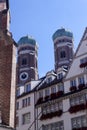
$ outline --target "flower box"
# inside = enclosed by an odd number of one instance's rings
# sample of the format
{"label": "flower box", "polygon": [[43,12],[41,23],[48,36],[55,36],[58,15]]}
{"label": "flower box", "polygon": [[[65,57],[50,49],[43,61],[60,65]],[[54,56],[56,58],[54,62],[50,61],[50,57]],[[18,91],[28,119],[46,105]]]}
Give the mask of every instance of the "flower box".
{"label": "flower box", "polygon": [[74,128],[71,130],[87,130],[87,127],[82,127],[80,128]]}
{"label": "flower box", "polygon": [[55,99],[56,97],[56,93],[53,93],[50,95],[51,99]]}
{"label": "flower box", "polygon": [[83,103],[78,105],[72,106],[70,107],[68,111],[71,113],[75,113],[82,110],[86,109],[86,105]]}
{"label": "flower box", "polygon": [[87,62],[80,64],[80,68],[86,67],[87,66]]}
{"label": "flower box", "polygon": [[73,86],[71,87],[70,88],[71,93],[72,91],[76,91],[77,90],[76,86]]}
{"label": "flower box", "polygon": [[63,112],[64,111],[60,110],[57,112],[57,116],[60,117],[62,114]]}
{"label": "flower box", "polygon": [[39,104],[43,102],[43,97],[42,97],[38,99],[36,104]]}
{"label": "flower box", "polygon": [[78,90],[82,90],[85,86],[85,84],[79,84],[78,88],[80,89]]}
{"label": "flower box", "polygon": [[50,96],[46,96],[45,98],[44,96],[45,102],[47,100],[48,101]]}
{"label": "flower box", "polygon": [[58,91],[57,93],[57,97],[59,97],[63,95],[64,93],[64,91]]}
{"label": "flower box", "polygon": [[57,116],[60,117],[62,115],[63,111],[61,110],[59,110],[57,111],[45,114],[42,114],[41,118],[40,116],[40,120],[43,120],[50,119]]}

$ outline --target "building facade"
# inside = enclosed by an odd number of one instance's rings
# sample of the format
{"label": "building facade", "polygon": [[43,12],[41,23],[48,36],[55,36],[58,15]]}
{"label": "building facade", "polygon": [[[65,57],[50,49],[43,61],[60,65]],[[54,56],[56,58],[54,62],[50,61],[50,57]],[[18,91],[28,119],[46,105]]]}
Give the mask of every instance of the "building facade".
{"label": "building facade", "polygon": [[34,91],[35,87],[36,86],[42,81],[38,80],[36,81],[31,81],[27,83],[23,86],[17,88],[17,90],[21,92],[20,95],[17,95],[16,110],[16,130],[28,130],[30,126],[32,126],[32,129],[30,130],[34,130],[36,129],[34,124],[33,127],[32,124],[35,120],[35,106],[34,108],[35,100],[35,95]]}

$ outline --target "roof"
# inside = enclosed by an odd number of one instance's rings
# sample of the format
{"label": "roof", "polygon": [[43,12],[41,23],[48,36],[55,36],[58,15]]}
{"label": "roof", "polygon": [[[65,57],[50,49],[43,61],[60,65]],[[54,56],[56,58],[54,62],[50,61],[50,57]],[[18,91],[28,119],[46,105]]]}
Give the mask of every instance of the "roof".
{"label": "roof", "polygon": [[[61,79],[57,79],[57,76],[55,79],[48,83],[45,81],[46,77],[45,76],[41,82],[40,82],[36,88],[38,90],[44,89],[53,85],[57,84],[58,83],[62,83],[63,82],[63,78]],[[43,83],[43,81],[44,81],[44,82]]]}
{"label": "roof", "polygon": [[36,43],[35,39],[34,39],[31,37],[27,35],[28,36],[25,36],[21,37],[19,41],[18,40],[18,45],[28,44],[35,45],[36,45]]}
{"label": "roof", "polygon": [[57,37],[66,36],[73,38],[73,33],[69,31],[64,28],[60,28],[62,29],[58,29],[53,35],[52,38],[54,41]]}

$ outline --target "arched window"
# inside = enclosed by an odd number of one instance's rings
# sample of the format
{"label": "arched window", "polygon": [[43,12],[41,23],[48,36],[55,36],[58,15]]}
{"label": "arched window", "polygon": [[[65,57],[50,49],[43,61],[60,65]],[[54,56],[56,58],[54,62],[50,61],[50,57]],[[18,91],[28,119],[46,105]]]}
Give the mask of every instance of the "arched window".
{"label": "arched window", "polygon": [[65,58],[66,56],[66,52],[64,50],[60,52],[60,58]]}
{"label": "arched window", "polygon": [[22,60],[22,65],[26,65],[27,64],[27,60],[28,59],[24,58]]}

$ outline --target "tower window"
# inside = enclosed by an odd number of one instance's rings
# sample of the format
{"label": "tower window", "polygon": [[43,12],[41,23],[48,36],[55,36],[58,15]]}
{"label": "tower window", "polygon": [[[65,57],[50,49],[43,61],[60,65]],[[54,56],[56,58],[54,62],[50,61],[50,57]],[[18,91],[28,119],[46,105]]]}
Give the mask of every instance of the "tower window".
{"label": "tower window", "polygon": [[26,65],[27,64],[27,60],[28,59],[24,58],[22,60],[22,65]]}
{"label": "tower window", "polygon": [[60,56],[61,58],[65,58],[66,56],[66,54],[64,50],[60,52]]}

